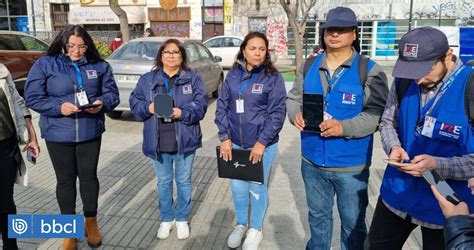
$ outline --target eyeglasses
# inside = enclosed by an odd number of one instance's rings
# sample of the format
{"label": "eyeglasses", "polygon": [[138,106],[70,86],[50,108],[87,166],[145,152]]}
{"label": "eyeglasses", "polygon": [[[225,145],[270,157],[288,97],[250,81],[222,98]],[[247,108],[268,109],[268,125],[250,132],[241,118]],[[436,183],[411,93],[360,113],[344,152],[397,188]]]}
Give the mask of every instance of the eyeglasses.
{"label": "eyeglasses", "polygon": [[68,51],[72,51],[79,50],[81,52],[85,52],[87,50],[88,46],[84,44],[79,45],[67,44],[66,44]]}
{"label": "eyeglasses", "polygon": [[173,55],[180,56],[181,54],[181,52],[179,51],[168,51],[166,50],[162,52],[162,55],[170,57],[175,56]]}

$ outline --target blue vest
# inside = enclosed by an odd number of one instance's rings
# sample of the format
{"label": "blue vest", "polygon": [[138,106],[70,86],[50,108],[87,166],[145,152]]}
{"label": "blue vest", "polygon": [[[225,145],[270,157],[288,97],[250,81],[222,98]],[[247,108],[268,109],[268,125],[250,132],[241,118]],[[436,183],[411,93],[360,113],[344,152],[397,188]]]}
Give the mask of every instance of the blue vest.
{"label": "blue vest", "polygon": [[[474,127],[469,123],[464,104],[464,94],[471,68],[465,67],[457,76],[452,84],[441,97],[431,111],[429,116],[436,118],[432,138],[422,135],[416,131],[417,123],[421,128],[423,117],[420,102],[421,98],[419,86],[414,82],[410,85],[401,100],[398,113],[398,132],[401,143],[411,159],[420,154],[427,154],[439,157],[451,157],[474,153]],[[420,220],[434,224],[443,225],[445,220],[439,205],[432,192],[428,183],[422,177],[414,177],[397,170],[391,166],[387,166],[381,188],[381,195],[383,200],[396,209],[406,212],[411,216]],[[471,194],[471,190],[467,186],[467,181],[446,180],[449,184],[461,198],[463,201],[467,202],[470,208],[474,208],[474,198]],[[427,104],[424,111],[431,105]]]}
{"label": "blue vest", "polygon": [[[319,166],[336,167],[348,167],[364,165],[370,165],[372,154],[373,135],[371,135],[361,138],[348,139],[343,137],[334,137],[324,138],[319,133],[302,131],[301,136],[302,156]],[[339,121],[352,118],[356,116],[363,110],[364,98],[364,89],[360,82],[360,78],[358,74],[358,69],[359,55],[356,54],[350,67],[346,69],[332,88],[330,94],[325,94],[325,100],[326,112],[330,114],[333,118]],[[320,94],[324,93],[322,87],[319,71],[320,64],[324,56],[320,55],[314,61],[304,80],[304,93]],[[368,72],[372,68],[375,63],[371,60],[369,60]],[[338,77],[334,75],[333,79]]]}

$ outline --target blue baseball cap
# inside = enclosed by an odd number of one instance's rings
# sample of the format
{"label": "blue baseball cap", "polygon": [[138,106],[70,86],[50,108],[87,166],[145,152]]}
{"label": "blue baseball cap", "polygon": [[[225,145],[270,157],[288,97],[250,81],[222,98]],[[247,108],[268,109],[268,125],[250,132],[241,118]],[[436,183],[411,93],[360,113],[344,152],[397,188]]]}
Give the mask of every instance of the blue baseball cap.
{"label": "blue baseball cap", "polygon": [[336,7],[336,8],[329,10],[328,14],[327,15],[326,22],[322,25],[319,27],[324,28],[337,28],[356,27],[358,26],[357,22],[357,18],[356,15],[352,9],[345,7]]}
{"label": "blue baseball cap", "polygon": [[446,35],[439,30],[431,27],[421,27],[412,30],[405,34],[401,39],[399,43],[399,56],[394,67],[392,74],[395,77],[399,78],[416,79],[414,80],[420,79],[431,71],[435,63],[446,54],[449,49],[449,44]]}

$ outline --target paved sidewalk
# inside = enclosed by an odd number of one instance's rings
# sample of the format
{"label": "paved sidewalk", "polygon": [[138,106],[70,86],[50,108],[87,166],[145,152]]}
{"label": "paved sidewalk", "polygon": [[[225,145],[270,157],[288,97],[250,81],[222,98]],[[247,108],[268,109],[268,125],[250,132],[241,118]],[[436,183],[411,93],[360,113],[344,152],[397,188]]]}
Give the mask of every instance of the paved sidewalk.
{"label": "paved sidewalk", "polygon": [[[232,229],[234,221],[234,212],[228,180],[217,178],[215,147],[218,143],[217,130],[214,124],[215,100],[212,100],[205,119],[202,123],[203,133],[203,148],[198,150],[193,172],[193,185],[192,208],[190,223],[191,227],[191,237],[187,240],[177,240],[174,230],[168,240],[157,240],[156,233],[160,222],[156,193],[156,179],[151,161],[141,154],[142,123],[133,121],[128,112],[119,120],[107,120],[107,131],[104,135],[98,172],[101,186],[99,204],[99,222],[104,239],[102,249],[226,249],[226,238]],[[284,128],[280,135],[279,154],[272,170],[271,179],[269,183],[270,201],[264,225],[264,238],[260,249],[304,249],[309,233],[305,195],[300,170],[300,142],[298,132],[286,121]],[[44,143],[41,139],[42,153],[37,165],[31,169],[30,178],[31,182],[29,188],[16,187],[15,196],[19,214],[59,213],[55,195],[56,179]],[[373,163],[371,171],[369,195],[370,203],[367,213],[367,223],[370,223],[377,198],[384,167],[382,159],[386,157],[376,136]],[[59,239],[21,239],[20,248],[58,249],[61,243]],[[407,241],[404,249],[420,249],[419,231]],[[333,249],[339,249],[339,222],[337,218],[334,226]],[[78,195],[77,203],[78,213],[82,212],[82,204]],[[84,240],[80,240],[80,249],[89,249]],[[336,209],[333,217],[338,217]]]}

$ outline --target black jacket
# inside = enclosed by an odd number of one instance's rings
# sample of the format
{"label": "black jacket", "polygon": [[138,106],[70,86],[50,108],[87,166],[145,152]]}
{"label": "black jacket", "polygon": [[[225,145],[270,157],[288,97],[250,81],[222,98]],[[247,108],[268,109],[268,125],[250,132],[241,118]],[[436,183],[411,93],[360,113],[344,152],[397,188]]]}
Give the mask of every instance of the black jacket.
{"label": "black jacket", "polygon": [[474,217],[466,215],[459,215],[457,216],[453,216],[448,218],[445,223],[444,230],[444,236],[446,247],[446,249],[474,249]]}

